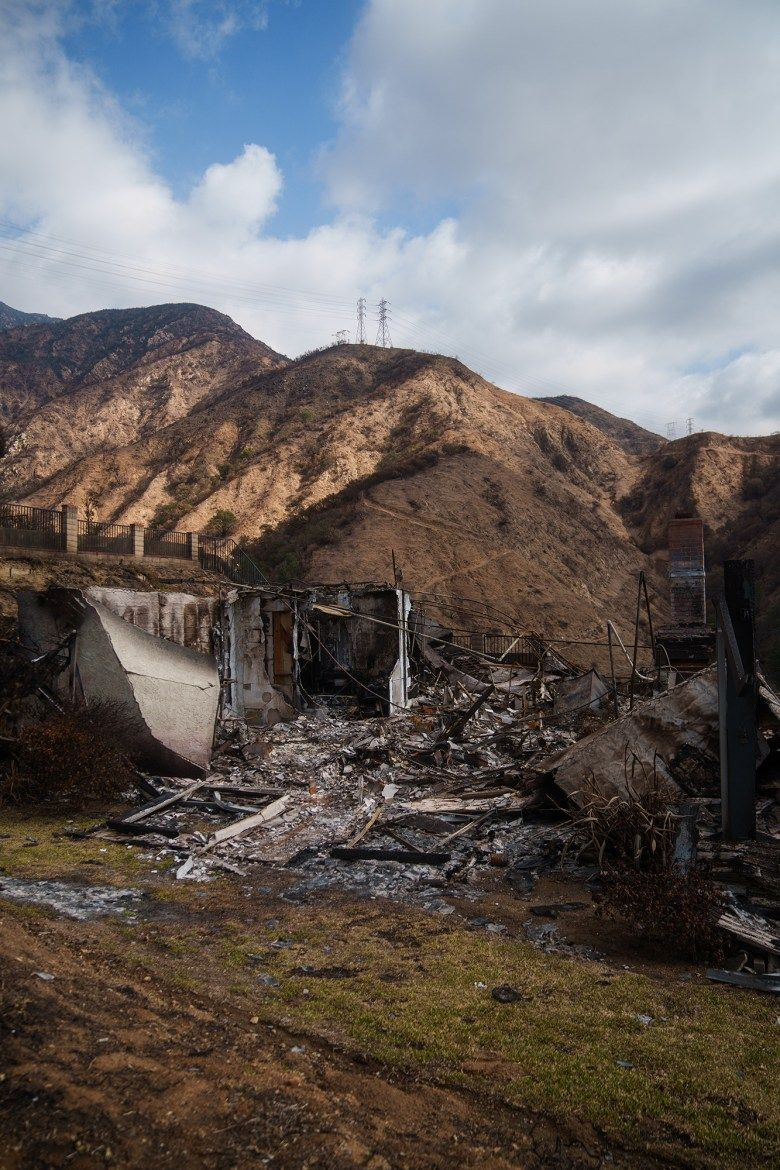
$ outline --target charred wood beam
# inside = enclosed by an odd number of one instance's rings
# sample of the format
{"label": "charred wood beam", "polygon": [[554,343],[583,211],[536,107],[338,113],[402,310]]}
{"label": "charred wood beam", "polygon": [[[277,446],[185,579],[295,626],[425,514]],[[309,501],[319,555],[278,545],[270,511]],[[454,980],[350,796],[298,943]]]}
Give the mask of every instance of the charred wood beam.
{"label": "charred wood beam", "polygon": [[438,865],[443,864],[451,859],[451,854],[447,852],[433,852],[371,848],[334,847],[330,851],[330,856],[344,861],[393,861],[408,864],[423,864]]}

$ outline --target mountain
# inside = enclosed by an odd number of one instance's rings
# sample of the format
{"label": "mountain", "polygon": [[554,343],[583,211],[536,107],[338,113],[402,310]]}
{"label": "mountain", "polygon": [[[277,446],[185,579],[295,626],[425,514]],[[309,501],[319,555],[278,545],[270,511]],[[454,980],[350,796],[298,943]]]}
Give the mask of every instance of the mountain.
{"label": "mountain", "polygon": [[705,543],[710,593],[719,588],[722,560],[750,558],[756,562],[758,603],[757,616],[759,647],[774,678],[780,680],[780,435],[757,437],[732,437],[704,431],[665,445],[656,457],[642,459],[632,488],[619,503],[633,541],[648,552],[664,548],[667,522],[677,514],[698,515],[705,521]]}
{"label": "mountain", "polygon": [[631,420],[616,416],[605,410],[580,398],[567,395],[541,398],[538,400],[558,406],[585,420],[611,438],[629,454],[640,455],[650,454],[660,448],[666,442],[662,437],[643,428]]}
{"label": "mountain", "polygon": [[126,310],[108,310],[0,333],[0,422],[4,429],[7,455],[0,465],[0,492],[7,496],[25,495],[43,480],[95,451],[112,449],[133,441],[187,415],[199,403],[237,386],[257,372],[284,364],[285,358],[253,338],[222,313],[196,305],[178,304]]}
{"label": "mountain", "polygon": [[[161,306],[71,319],[56,326],[35,326],[0,337],[0,407],[8,420],[9,452],[0,462],[0,478],[6,497],[42,506],[92,502],[99,519],[202,530],[217,511],[234,514],[234,535],[250,541],[259,560],[277,578],[327,581],[392,580],[393,560],[414,592],[437,600],[447,620],[465,627],[510,626],[577,641],[603,638],[606,619],[614,620],[626,637],[633,626],[637,572],[646,570],[657,622],[668,618],[666,524],[676,513],[697,511],[706,521],[709,560],[754,555],[760,571],[762,632],[766,648],[778,624],[780,524],[779,441],[697,434],[640,455],[627,451],[601,419],[601,427],[554,403],[503,392],[451,358],[402,350],[342,344],[290,362],[248,336],[224,316],[196,306]],[[587,664],[596,654],[588,646],[562,650]]]}
{"label": "mountain", "polygon": [[30,313],[15,309],[0,301],[0,330],[14,329],[34,324],[44,324],[54,322],[58,320],[44,314]]}
{"label": "mountain", "polygon": [[[125,386],[139,382],[138,363],[116,380],[116,350],[107,351],[97,370],[90,368],[89,392],[106,405],[105,443],[66,462],[57,431],[82,413],[81,389],[61,394],[35,411],[23,428],[39,475],[13,496],[44,507],[93,500],[100,518],[120,522],[165,523],[200,531],[218,509],[236,515],[236,536],[267,539],[270,568],[289,575],[358,580],[391,578],[393,550],[410,587],[452,598],[478,598],[481,624],[518,623],[550,632],[602,630],[607,616],[631,616],[636,571],[653,567],[631,541],[614,499],[632,472],[628,457],[599,431],[564,410],[499,390],[454,359],[368,346],[338,346],[291,363],[256,366],[216,394],[204,395],[176,419],[151,420],[130,442],[121,442]],[[42,481],[44,461],[59,443],[60,464]],[[19,458],[3,459],[18,478],[23,474]],[[463,625],[470,624],[468,604],[454,609]],[[132,351],[145,370],[147,343]],[[272,556],[274,537],[284,545],[281,557]],[[223,383],[229,382],[223,353]]]}

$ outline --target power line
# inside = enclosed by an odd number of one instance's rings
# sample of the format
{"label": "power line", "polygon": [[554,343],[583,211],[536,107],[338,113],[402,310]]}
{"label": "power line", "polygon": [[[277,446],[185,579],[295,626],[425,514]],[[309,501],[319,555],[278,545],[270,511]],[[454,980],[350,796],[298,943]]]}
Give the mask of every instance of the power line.
{"label": "power line", "polygon": [[[157,290],[189,299],[224,299],[251,306],[273,316],[318,316],[336,324],[338,317],[343,322],[344,310],[356,302],[324,293],[267,283],[226,278],[218,272],[184,268],[171,263],[148,266],[134,258],[117,254],[80,242],[26,228],[0,217],[0,258],[12,266],[14,257],[21,262],[32,261],[45,268],[51,280],[51,267],[78,275],[81,281],[95,287],[125,291],[134,286],[149,292]],[[570,388],[546,379],[521,374],[513,367],[441,331],[394,312],[393,317],[394,331],[411,336],[411,347],[430,350],[432,345],[440,345],[439,352],[457,354],[486,377],[498,383],[531,396],[548,387],[569,394],[573,393]],[[390,348],[389,304],[384,298],[379,306],[378,344]],[[358,343],[365,343],[366,314],[365,297],[358,300]],[[600,392],[596,396],[607,408],[620,409],[622,402]],[[663,431],[663,423],[639,411],[633,411],[649,425]],[[30,276],[30,264],[17,271],[22,276]]]}
{"label": "power line", "polygon": [[224,288],[277,297],[298,303],[301,298],[330,307],[347,307],[353,303],[350,299],[310,290],[261,282],[236,280],[233,276],[227,283],[221,273],[207,270],[200,270],[169,263],[155,268],[141,263],[131,257],[60,237],[22,228],[13,222],[0,218],[0,229],[24,234],[0,236],[4,246],[11,249],[18,249],[40,255],[54,262],[61,256],[71,260],[86,261],[93,265],[102,265],[101,272],[105,269],[156,277],[171,277]]}

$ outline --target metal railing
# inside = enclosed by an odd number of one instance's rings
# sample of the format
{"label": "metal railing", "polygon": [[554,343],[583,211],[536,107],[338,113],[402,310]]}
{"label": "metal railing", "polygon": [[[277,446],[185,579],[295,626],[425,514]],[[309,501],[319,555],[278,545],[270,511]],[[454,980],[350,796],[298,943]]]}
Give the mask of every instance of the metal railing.
{"label": "metal railing", "polygon": [[205,569],[225,575],[238,584],[256,587],[268,587],[269,583],[262,571],[240,545],[231,538],[213,538],[202,536],[199,539],[199,559],[201,566]]}
{"label": "metal railing", "polygon": [[78,525],[78,552],[96,552],[111,553],[115,555],[126,554],[132,554],[134,550],[133,531],[131,526],[79,520]]}
{"label": "metal railing", "polygon": [[176,531],[166,532],[150,529],[144,529],[144,556],[167,557],[185,559],[190,556],[190,533]]}
{"label": "metal railing", "polygon": [[[48,548],[62,550],[74,547],[66,542],[66,534],[74,530],[67,525],[75,524],[76,548],[77,553],[101,553],[115,555],[136,555],[134,526],[78,519],[73,515],[66,521],[62,510],[37,508],[24,505],[0,503],[0,547]],[[223,575],[238,584],[255,587],[268,587],[269,583],[265,575],[240,544],[230,537],[198,536],[199,563],[205,568]],[[189,532],[144,529],[142,549],[137,555],[190,560],[192,553]]]}
{"label": "metal railing", "polygon": [[63,545],[62,515],[59,511],[15,504],[0,504],[0,546],[61,549]]}
{"label": "metal railing", "polygon": [[454,631],[451,640],[459,646],[499,660],[505,653],[512,662],[530,666],[536,666],[544,649],[543,644],[532,634],[514,634],[510,633],[488,632]]}

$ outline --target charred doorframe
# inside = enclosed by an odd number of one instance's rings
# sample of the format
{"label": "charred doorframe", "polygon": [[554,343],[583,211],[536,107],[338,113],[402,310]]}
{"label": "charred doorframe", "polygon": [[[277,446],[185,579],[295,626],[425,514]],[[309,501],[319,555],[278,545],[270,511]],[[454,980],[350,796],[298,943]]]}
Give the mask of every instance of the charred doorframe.
{"label": "charred doorframe", "polygon": [[[222,684],[225,714],[255,723],[272,723],[281,718],[290,718],[298,699],[296,648],[297,599],[294,593],[247,589],[233,591],[222,605],[221,621]],[[284,631],[283,626],[289,627],[285,654],[277,653]]]}
{"label": "charred doorframe", "polygon": [[301,689],[305,697],[329,696],[351,696],[370,705],[380,702],[386,714],[407,707],[409,687],[409,658],[408,627],[411,599],[402,589],[386,586],[343,586],[313,590],[299,614],[303,632],[309,636],[308,661],[299,644],[299,660],[301,664]]}

